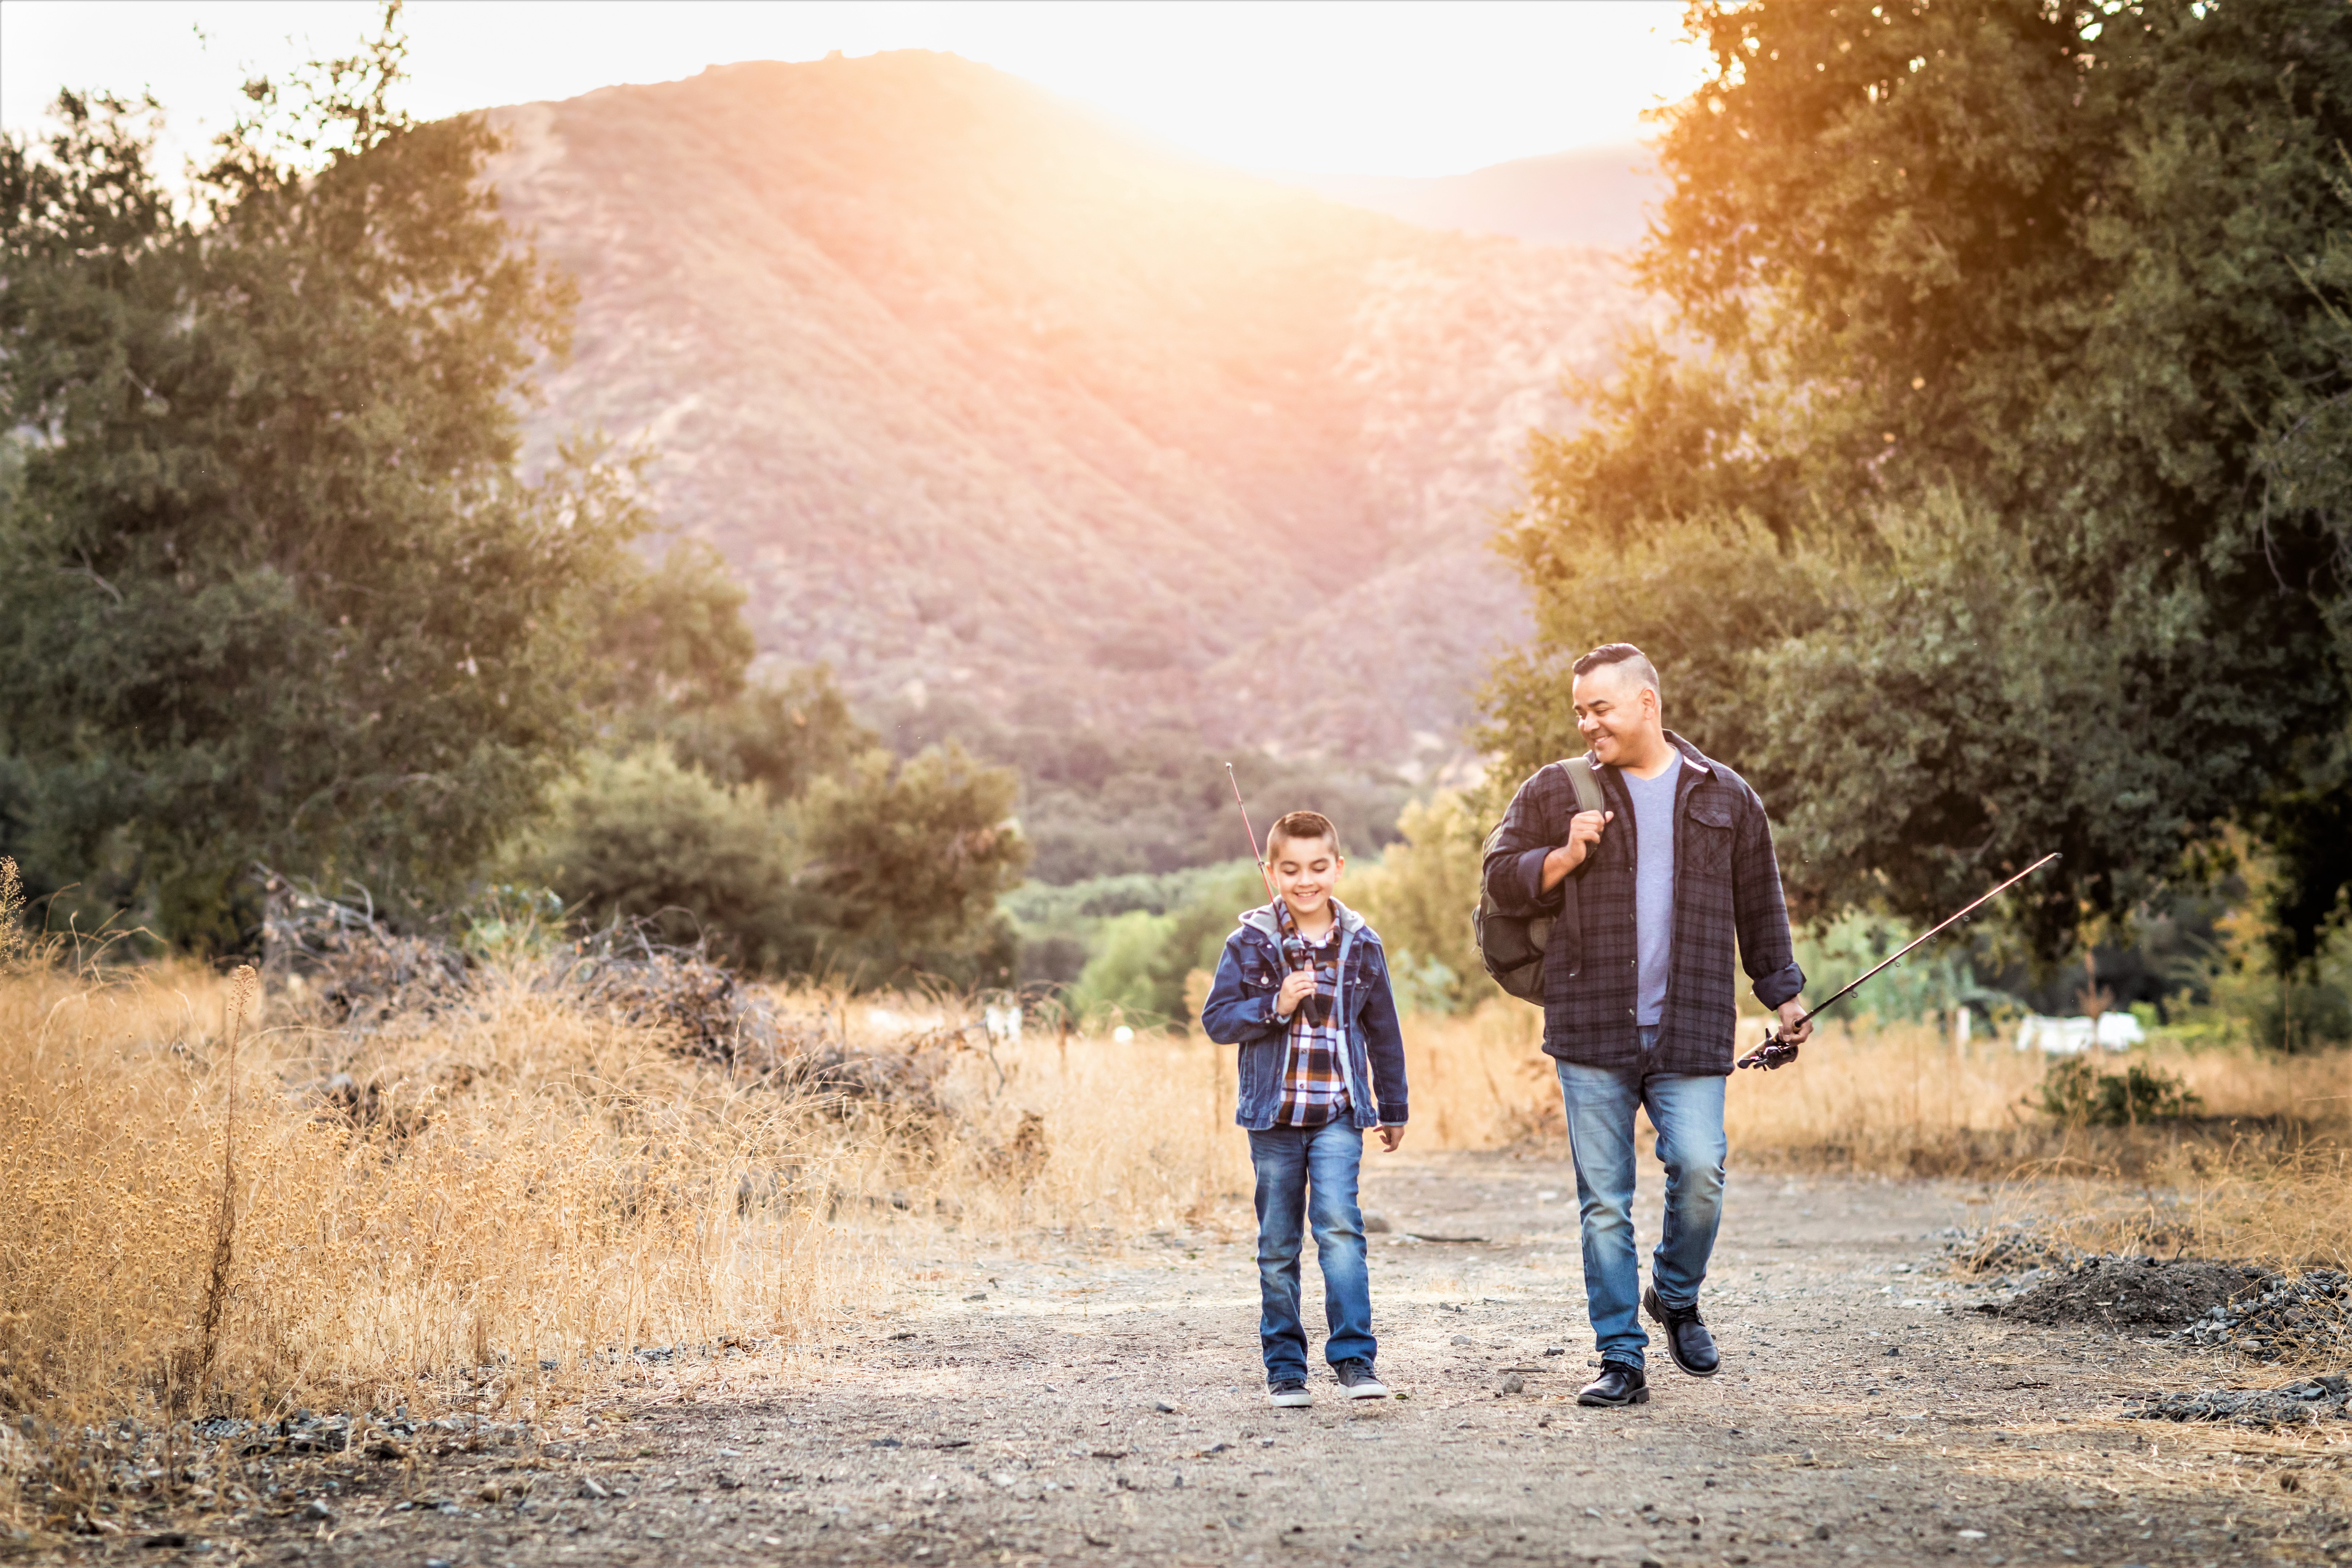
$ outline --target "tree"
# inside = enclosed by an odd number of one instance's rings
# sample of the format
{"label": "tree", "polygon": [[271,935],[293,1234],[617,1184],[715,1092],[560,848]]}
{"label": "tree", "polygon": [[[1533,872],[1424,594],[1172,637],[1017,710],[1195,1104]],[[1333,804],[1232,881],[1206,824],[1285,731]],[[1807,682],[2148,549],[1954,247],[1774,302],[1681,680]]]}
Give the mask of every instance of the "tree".
{"label": "tree", "polygon": [[[1662,665],[1671,721],[1747,773],[1778,809],[1790,890],[1817,911],[1878,900],[1916,919],[2053,847],[2067,858],[2024,904],[2026,928],[2045,953],[2063,947],[2083,918],[2124,911],[2221,829],[2296,794],[2352,712],[2341,616],[2347,583],[2344,510],[2264,502],[2264,463],[2283,473],[2282,433],[2352,386],[2312,271],[2328,251],[2339,143],[2352,137],[2352,13],[2325,0],[1736,5],[1702,0],[1689,16],[1715,58],[1709,84],[1667,116],[1660,153],[1671,186],[1636,268],[1678,311],[1677,333],[1636,344],[1581,431],[1538,441],[1507,548],[1537,592],[1538,642],[1497,671],[1494,741],[1519,773],[1574,748],[1563,661],[1601,640],[1636,640]],[[2307,420],[2304,462],[2341,472],[2341,433]]]}
{"label": "tree", "polygon": [[152,171],[153,105],[63,94],[48,141],[0,139],[0,393],[18,443],[0,498],[0,736],[18,819],[37,822],[47,861],[60,877],[124,844],[167,931],[189,941],[236,942],[235,885],[256,858],[323,879],[352,874],[414,900],[454,885],[525,812],[590,733],[599,614],[639,571],[625,544],[646,522],[622,479],[574,447],[534,482],[519,471],[519,412],[535,358],[564,349],[571,295],[500,220],[480,174],[496,137],[477,115],[420,124],[388,105],[402,55],[394,6],[383,37],[353,58],[320,64],[292,87],[249,83],[256,111],[222,138],[188,216],[177,215]]}
{"label": "tree", "polygon": [[876,984],[930,976],[965,984],[1009,985],[1015,942],[1011,924],[998,910],[997,899],[1019,882],[1029,847],[1011,815],[1018,783],[1009,770],[980,764],[952,742],[900,763],[881,748],[868,751],[844,772],[818,778],[796,805],[804,862],[797,879],[810,902],[812,922],[825,932],[819,958],[824,968],[858,984]]}
{"label": "tree", "polygon": [[1476,950],[1470,913],[1477,903],[1481,853],[1486,826],[1460,792],[1446,790],[1404,807],[1398,823],[1401,839],[1385,847],[1380,864],[1350,871],[1339,889],[1344,902],[1366,916],[1381,936],[1401,1002],[1443,1012],[1466,1012],[1484,1000],[1504,994],[1486,974]]}

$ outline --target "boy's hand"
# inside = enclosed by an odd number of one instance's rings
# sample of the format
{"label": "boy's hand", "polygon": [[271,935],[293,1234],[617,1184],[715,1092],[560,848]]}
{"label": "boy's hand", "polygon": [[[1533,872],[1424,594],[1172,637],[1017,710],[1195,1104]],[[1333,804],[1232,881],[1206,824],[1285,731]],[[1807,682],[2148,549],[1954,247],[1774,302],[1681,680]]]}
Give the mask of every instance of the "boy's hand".
{"label": "boy's hand", "polygon": [[1549,854],[1543,863],[1542,882],[1544,890],[1549,891],[1584,862],[1592,846],[1598,842],[1605,826],[1613,819],[1613,812],[1579,812],[1572,817],[1567,842]]}
{"label": "boy's hand", "polygon": [[1380,1125],[1378,1129],[1384,1152],[1392,1152],[1401,1145],[1406,1130],[1402,1125]]}
{"label": "boy's hand", "polygon": [[1279,1016],[1287,1019],[1304,1001],[1315,994],[1317,986],[1316,975],[1311,968],[1291,972],[1286,978],[1276,996],[1276,1010]]}

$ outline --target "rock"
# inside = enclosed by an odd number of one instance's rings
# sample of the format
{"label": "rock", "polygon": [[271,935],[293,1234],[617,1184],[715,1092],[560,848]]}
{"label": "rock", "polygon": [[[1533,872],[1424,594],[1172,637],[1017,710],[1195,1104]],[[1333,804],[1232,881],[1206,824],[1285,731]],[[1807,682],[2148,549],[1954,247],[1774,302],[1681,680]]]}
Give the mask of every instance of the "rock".
{"label": "rock", "polygon": [[1549,1346],[1545,1348],[1542,1353],[1546,1357],[1558,1357],[1566,1354],[1564,1347],[1555,1346]]}
{"label": "rock", "polygon": [[966,1296],[963,1300],[968,1302],[977,1302],[988,1300],[988,1293],[983,1291]]}
{"label": "rock", "polygon": [[593,1476],[583,1479],[579,1493],[583,1497],[594,1500],[605,1500],[612,1496],[610,1490],[598,1482]]}
{"label": "rock", "polygon": [[322,1499],[313,1499],[303,1510],[303,1517],[314,1521],[331,1521],[334,1516],[331,1507]]}
{"label": "rock", "polygon": [[1523,1377],[1516,1373],[1506,1373],[1500,1384],[1500,1391],[1506,1394],[1517,1394],[1524,1392],[1526,1385]]}
{"label": "rock", "polygon": [[1366,1210],[1361,1213],[1361,1229],[1367,1234],[1389,1234],[1392,1228],[1389,1218],[1381,1212]]}
{"label": "rock", "polygon": [[1452,1344],[1458,1347],[1472,1347],[1475,1342],[1467,1335],[1454,1335],[1451,1341]]}
{"label": "rock", "polygon": [[1177,1413],[1176,1407],[1171,1404],[1164,1401],[1155,1401],[1151,1408],[1157,1413],[1171,1415]]}
{"label": "rock", "polygon": [[1813,1539],[1824,1541],[1831,1539],[1832,1533],[1830,1525],[1824,1521],[1815,1525],[1812,1531]]}

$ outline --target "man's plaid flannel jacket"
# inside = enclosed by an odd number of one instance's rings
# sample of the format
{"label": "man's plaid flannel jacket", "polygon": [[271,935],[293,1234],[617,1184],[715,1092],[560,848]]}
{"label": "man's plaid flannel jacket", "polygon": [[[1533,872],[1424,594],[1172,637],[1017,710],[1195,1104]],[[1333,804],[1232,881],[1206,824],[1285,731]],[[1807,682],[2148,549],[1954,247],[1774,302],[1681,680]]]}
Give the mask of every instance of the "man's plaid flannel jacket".
{"label": "man's plaid flannel jacket", "polygon": [[[1744,780],[1671,731],[1665,733],[1683,759],[1675,794],[1675,888],[1669,977],[1653,1070],[1688,1074],[1729,1074],[1734,1057],[1734,945],[1759,1001],[1774,1008],[1801,994],[1804,977],[1793,956],[1787,913],[1764,805]],[[1540,888],[1543,858],[1564,841],[1578,806],[1570,778],[1559,764],[1547,765],[1519,786],[1486,863],[1489,884],[1503,913],[1558,912],[1544,960],[1545,1052],[1559,1058],[1595,1067],[1630,1067],[1643,1060],[1635,1026],[1638,971],[1635,890],[1637,837],[1631,798],[1614,768],[1592,763],[1612,818],[1583,864],[1548,895]]]}

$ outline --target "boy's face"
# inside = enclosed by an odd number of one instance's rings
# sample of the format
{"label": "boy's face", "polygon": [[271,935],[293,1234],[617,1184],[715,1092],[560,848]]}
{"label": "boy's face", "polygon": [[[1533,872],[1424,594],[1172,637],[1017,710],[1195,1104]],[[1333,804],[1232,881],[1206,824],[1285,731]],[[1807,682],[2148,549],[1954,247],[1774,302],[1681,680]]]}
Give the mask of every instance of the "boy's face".
{"label": "boy's face", "polygon": [[1329,838],[1283,838],[1269,846],[1269,862],[1276,886],[1296,920],[1312,921],[1325,911],[1344,868],[1344,860]]}

